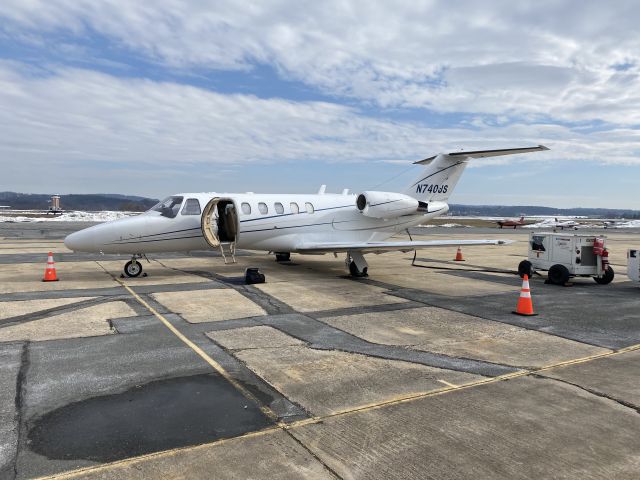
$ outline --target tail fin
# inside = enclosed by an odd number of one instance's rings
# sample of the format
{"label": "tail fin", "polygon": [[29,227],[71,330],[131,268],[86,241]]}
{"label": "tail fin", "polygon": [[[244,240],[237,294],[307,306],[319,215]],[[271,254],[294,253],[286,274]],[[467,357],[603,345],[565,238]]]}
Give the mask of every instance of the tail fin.
{"label": "tail fin", "polygon": [[426,166],[419,176],[403,193],[423,202],[438,201],[446,201],[452,193],[462,174],[470,158],[480,158],[516,154],[547,150],[547,147],[541,145],[534,147],[530,147],[506,149],[463,152],[456,152],[445,154],[440,154],[414,163]]}
{"label": "tail fin", "polygon": [[463,172],[468,162],[468,158],[457,158],[444,154],[440,154],[428,160],[424,169],[421,174],[403,193],[423,202],[440,201],[446,201],[452,192]]}

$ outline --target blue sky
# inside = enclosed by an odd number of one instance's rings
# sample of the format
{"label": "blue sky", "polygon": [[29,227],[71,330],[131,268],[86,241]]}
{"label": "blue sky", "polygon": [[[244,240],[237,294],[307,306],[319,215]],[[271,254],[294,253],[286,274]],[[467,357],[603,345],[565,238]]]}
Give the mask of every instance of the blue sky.
{"label": "blue sky", "polygon": [[153,3],[116,0],[4,0],[0,10],[0,190],[72,193],[114,192],[161,197],[176,191],[312,192],[325,182],[329,191],[402,188],[417,172],[410,161],[451,150],[546,145],[549,152],[473,161],[450,200],[457,203],[640,208],[640,196],[636,192],[640,171],[640,36],[636,33],[640,9],[634,2],[617,1],[615,10],[603,2],[417,2],[214,2],[162,0]]}

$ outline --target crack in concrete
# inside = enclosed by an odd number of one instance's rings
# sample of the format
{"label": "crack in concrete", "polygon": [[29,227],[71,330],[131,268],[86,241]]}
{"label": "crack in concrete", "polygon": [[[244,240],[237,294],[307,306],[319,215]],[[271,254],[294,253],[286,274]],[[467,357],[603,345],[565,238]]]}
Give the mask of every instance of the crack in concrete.
{"label": "crack in concrete", "polygon": [[542,379],[554,380],[574,387],[584,391],[597,397],[604,398],[634,411],[635,413],[640,414],[640,407],[630,402],[614,397],[609,394],[596,390],[562,379],[556,377],[552,377],[544,375],[537,373],[533,373],[529,375],[535,378]]}
{"label": "crack in concrete", "polygon": [[343,480],[343,477],[341,476],[332,468],[326,463],[299,439],[288,429],[285,429],[284,432],[292,439],[298,444],[306,451],[317,461],[331,474],[336,478],[340,480]]}

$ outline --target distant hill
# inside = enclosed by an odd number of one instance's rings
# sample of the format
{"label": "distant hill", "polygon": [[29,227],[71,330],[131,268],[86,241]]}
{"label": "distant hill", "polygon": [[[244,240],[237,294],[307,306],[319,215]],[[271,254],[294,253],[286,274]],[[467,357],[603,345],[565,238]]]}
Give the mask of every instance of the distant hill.
{"label": "distant hill", "polygon": [[[145,211],[158,202],[158,200],[144,197],[115,194],[70,194],[66,195],[60,195],[60,206],[64,210],[102,211],[106,210],[115,211]],[[52,194],[27,194],[12,192],[0,192],[0,204],[9,206],[14,209],[48,210],[49,206],[49,201]]]}
{"label": "distant hill", "polygon": [[451,204],[449,214],[460,216],[482,216],[513,217],[538,215],[553,216],[582,216],[594,218],[620,218],[635,219],[640,218],[640,211],[627,209],[580,208],[574,208],[562,209],[549,207],[535,206],[510,206],[488,205],[463,205]]}

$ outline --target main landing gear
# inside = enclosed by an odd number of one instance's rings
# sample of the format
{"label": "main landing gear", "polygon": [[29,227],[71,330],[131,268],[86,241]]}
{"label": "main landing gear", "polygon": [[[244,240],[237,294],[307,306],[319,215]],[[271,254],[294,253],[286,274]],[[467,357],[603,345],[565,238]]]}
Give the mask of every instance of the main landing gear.
{"label": "main landing gear", "polygon": [[275,252],[276,262],[286,262],[290,261],[291,256],[290,252]]}
{"label": "main landing gear", "polygon": [[349,251],[346,256],[345,263],[349,270],[351,276],[356,277],[368,277],[368,265],[362,253],[358,251]]}
{"label": "main landing gear", "polygon": [[[144,257],[140,254],[132,255],[132,259],[125,264],[124,269],[124,274],[122,277],[124,278],[125,274],[128,277],[133,278],[137,277],[141,275],[143,270],[142,265],[138,260]],[[148,276],[145,272],[142,276]]]}

